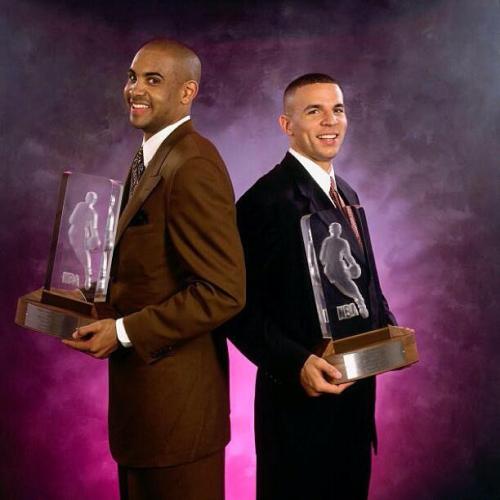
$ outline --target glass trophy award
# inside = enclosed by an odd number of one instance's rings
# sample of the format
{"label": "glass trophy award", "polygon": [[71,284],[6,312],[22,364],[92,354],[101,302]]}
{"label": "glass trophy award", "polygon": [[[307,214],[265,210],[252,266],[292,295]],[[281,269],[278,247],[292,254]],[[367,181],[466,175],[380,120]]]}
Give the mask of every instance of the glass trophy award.
{"label": "glass trophy award", "polygon": [[19,298],[15,322],[21,326],[45,333],[65,338],[70,336],[76,328],[92,322],[101,317],[108,317],[112,314],[106,302],[117,225],[123,189],[122,183],[102,177],[78,173],[64,172],[62,178],[45,283],[43,288]]}
{"label": "glass trophy award", "polygon": [[301,228],[309,272],[323,340],[317,352],[342,373],[342,378],[334,381],[338,384],[363,378],[410,365],[418,360],[414,330],[390,325],[373,331],[372,326],[383,324],[383,313],[382,295],[373,256],[369,242],[369,236],[363,208],[359,206],[345,206],[346,215],[336,209],[326,210],[301,217]]}

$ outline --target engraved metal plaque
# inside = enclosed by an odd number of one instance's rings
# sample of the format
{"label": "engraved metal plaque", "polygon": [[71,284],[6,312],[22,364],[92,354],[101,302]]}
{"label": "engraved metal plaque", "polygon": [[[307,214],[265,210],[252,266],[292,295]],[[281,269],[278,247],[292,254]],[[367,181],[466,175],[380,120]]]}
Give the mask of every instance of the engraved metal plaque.
{"label": "engraved metal plaque", "polygon": [[418,354],[416,346],[414,331],[407,328],[389,326],[382,329],[374,330],[361,335],[354,336],[331,342],[324,351],[323,356],[328,362],[336,367],[342,374],[342,378],[334,381],[338,384],[364,378],[413,364],[418,361]]}
{"label": "engraved metal plaque", "polygon": [[394,366],[398,366],[404,364],[404,350],[402,344],[398,342],[394,342],[367,348],[359,351],[344,355],[344,360],[346,375],[346,379],[356,379],[368,373],[377,373],[392,369]]}
{"label": "engraved metal plaque", "polygon": [[43,333],[63,338],[70,338],[72,333],[78,328],[95,321],[95,317],[81,314],[66,309],[45,304],[41,301],[42,297],[42,288],[19,298],[16,313],[15,323],[20,326],[34,330]]}
{"label": "engraved metal plaque", "polygon": [[65,338],[69,338],[78,326],[78,322],[77,318],[58,312],[38,306],[32,303],[28,303],[26,310],[25,321],[25,326],[31,329]]}

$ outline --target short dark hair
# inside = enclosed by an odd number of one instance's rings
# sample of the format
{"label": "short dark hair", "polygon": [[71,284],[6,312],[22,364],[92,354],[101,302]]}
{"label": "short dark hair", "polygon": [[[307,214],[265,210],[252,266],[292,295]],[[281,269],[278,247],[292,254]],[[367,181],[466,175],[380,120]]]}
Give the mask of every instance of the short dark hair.
{"label": "short dark hair", "polygon": [[306,85],[318,83],[329,83],[337,85],[340,89],[341,87],[340,83],[337,80],[330,76],[326,74],[320,73],[309,73],[301,76],[295,79],[290,83],[289,83],[284,92],[283,99],[285,100],[287,96],[295,92],[295,90]]}

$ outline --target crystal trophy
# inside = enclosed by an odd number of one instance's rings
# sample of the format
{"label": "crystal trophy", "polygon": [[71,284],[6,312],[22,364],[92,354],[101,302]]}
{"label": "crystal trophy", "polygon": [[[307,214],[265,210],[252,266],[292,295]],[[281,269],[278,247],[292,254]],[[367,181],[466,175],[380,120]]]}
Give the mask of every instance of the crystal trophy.
{"label": "crystal trophy", "polygon": [[383,324],[383,312],[382,295],[371,248],[364,210],[359,206],[345,206],[346,215],[333,209],[312,213],[301,218],[301,228],[313,293],[316,305],[323,341],[318,347],[318,353],[342,373],[342,378],[334,381],[338,384],[363,378],[410,365],[418,361],[414,330],[391,325],[373,330],[372,325]]}
{"label": "crystal trophy", "polygon": [[106,303],[117,224],[121,202],[123,187],[121,183],[104,177],[78,173],[64,172],[62,178],[45,283],[43,288],[19,298],[16,316],[16,324],[45,333],[65,338],[70,337],[74,330],[99,318],[112,316],[112,312]]}

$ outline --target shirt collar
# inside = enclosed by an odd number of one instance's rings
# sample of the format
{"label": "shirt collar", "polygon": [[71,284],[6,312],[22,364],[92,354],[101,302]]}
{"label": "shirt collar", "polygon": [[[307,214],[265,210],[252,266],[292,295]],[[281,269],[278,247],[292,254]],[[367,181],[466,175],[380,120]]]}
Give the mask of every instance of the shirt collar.
{"label": "shirt collar", "polygon": [[313,179],[325,193],[329,197],[331,182],[332,178],[336,190],[336,183],[333,165],[332,165],[329,173],[327,172],[312,160],[299,153],[292,148],[289,148],[289,153],[293,155],[311,176]]}
{"label": "shirt collar", "polygon": [[190,119],[190,115],[187,115],[176,122],[167,126],[156,133],[147,140],[143,142],[142,146],[143,150],[144,164],[146,168],[153,157],[164,140],[177,128],[184,123]]}

